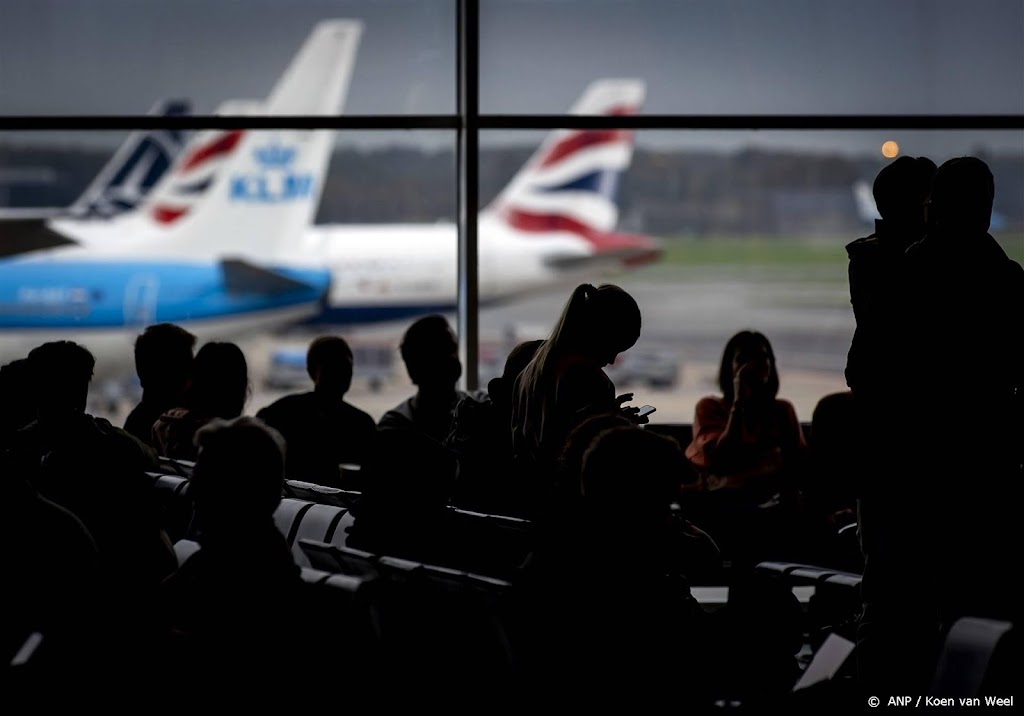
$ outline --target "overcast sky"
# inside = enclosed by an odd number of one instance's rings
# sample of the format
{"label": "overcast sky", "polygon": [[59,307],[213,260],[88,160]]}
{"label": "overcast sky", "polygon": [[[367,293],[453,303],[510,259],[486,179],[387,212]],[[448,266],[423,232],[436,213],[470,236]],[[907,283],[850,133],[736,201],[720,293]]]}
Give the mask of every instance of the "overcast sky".
{"label": "overcast sky", "polygon": [[[481,112],[564,112],[588,82],[601,76],[641,76],[648,84],[646,112],[665,113],[1024,113],[1024,3],[1019,0],[702,0],[481,0]],[[190,97],[199,112],[208,112],[224,98],[263,98],[317,20],[344,17],[363,19],[365,28],[347,104],[348,113],[446,113],[454,111],[454,0],[0,0],[0,114],[144,113],[159,97]],[[879,146],[886,133],[759,133],[756,142],[854,150]],[[961,153],[978,144],[1005,151],[1024,152],[1024,132],[950,133],[927,135],[936,152]],[[655,133],[642,135],[640,141],[716,146],[750,142],[750,133]],[[512,134],[488,139],[527,138]]]}

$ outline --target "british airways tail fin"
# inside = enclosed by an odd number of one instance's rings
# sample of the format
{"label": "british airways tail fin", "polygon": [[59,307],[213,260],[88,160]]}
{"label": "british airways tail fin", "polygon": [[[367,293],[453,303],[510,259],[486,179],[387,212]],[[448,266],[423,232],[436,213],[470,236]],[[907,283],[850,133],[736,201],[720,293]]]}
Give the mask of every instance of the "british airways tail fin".
{"label": "british airways tail fin", "polygon": [[[185,144],[185,132],[181,130],[161,129],[133,132],[75,202],[68,208],[68,215],[78,218],[109,218],[134,209],[165,175]],[[160,117],[188,115],[192,108],[187,100],[161,100],[148,113]]]}
{"label": "british airways tail fin", "polygon": [[[556,224],[568,222],[593,231],[609,232],[615,228],[618,218],[617,194],[621,178],[631,161],[633,152],[633,133],[628,130],[558,130],[550,134],[541,146],[485,211],[518,228],[530,225],[531,230],[544,223],[557,230]],[[570,114],[591,115],[625,115],[639,112],[645,97],[645,83],[638,79],[603,79],[591,83],[571,109]]]}

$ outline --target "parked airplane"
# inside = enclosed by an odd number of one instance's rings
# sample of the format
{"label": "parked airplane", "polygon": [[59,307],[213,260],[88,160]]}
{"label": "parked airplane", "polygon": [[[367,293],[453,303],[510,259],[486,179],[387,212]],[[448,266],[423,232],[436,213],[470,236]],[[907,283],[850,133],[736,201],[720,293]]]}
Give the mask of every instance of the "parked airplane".
{"label": "parked airplane", "polygon": [[[616,232],[618,185],[633,156],[633,135],[625,130],[560,130],[553,132],[495,200],[479,216],[479,284],[482,304],[492,303],[594,277],[604,271],[640,265],[659,259],[662,249],[654,238]],[[351,224],[313,225],[296,244],[278,246],[285,253],[260,257],[273,262],[286,257],[331,269],[331,294],[323,309],[308,322],[345,325],[395,320],[429,312],[453,310],[456,302],[457,228],[453,223],[427,224]],[[144,220],[168,226],[187,216],[209,177],[200,170],[192,171],[186,158],[151,194],[140,211],[122,221]],[[590,84],[570,111],[577,114],[627,114],[639,111],[646,90],[643,81],[634,79],[602,79]],[[117,237],[104,226],[52,222],[56,229],[87,246],[108,248]],[[241,182],[231,190],[258,202],[273,202],[277,192],[301,191],[299,184],[274,187]],[[235,149],[218,132],[208,132],[198,140],[222,161]],[[234,99],[231,114],[258,114],[264,110],[257,101]],[[138,232],[124,232],[131,242]],[[120,241],[120,250],[131,249]]]}
{"label": "parked airplane", "polygon": [[[510,183],[479,216],[479,283],[481,303],[490,303],[593,277],[604,271],[645,264],[660,257],[662,248],[654,238],[615,232],[618,215],[616,196],[621,177],[632,159],[633,133],[623,130],[559,130],[552,133]],[[330,268],[333,277],[329,301],[314,321],[342,325],[390,320],[455,308],[457,277],[457,227],[451,223],[432,224],[318,225],[311,228],[295,251]],[[642,80],[606,79],[592,83],[570,111],[577,114],[626,114],[638,112],[646,90]]]}
{"label": "parked airplane", "polygon": [[[45,220],[62,216],[82,218],[109,218],[135,209],[146,195],[166,173],[185,143],[184,131],[171,129],[132,132],[79,197],[69,207],[54,207],[0,208],[0,257],[48,249],[71,243],[70,239],[48,228]],[[191,106],[186,100],[165,100],[158,102],[149,113],[160,116],[174,116],[188,114]]]}
{"label": "parked airplane", "polygon": [[[23,357],[31,347],[48,340],[69,339],[83,343],[97,355],[97,371],[121,376],[131,371],[131,343],[145,324],[171,320],[193,331],[203,340],[228,338],[302,319],[318,310],[330,281],[330,272],[313,263],[293,260],[288,249],[300,243],[317,207],[333,140],[330,132],[292,130],[284,131],[226,131],[195,135],[165,180],[139,210],[104,221],[71,218],[49,221],[49,228],[78,244],[0,261],[0,360]],[[329,115],[341,112],[362,28],[356,21],[329,21],[318,25],[266,100],[265,112],[270,115]]]}

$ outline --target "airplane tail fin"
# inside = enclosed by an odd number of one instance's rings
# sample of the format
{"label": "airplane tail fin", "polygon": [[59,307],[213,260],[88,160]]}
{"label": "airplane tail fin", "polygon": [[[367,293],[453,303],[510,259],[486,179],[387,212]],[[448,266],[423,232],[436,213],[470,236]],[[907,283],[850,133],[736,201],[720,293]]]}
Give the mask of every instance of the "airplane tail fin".
{"label": "airplane tail fin", "polygon": [[[539,227],[554,230],[581,226],[590,231],[610,232],[615,228],[618,218],[617,196],[621,177],[631,162],[633,151],[633,132],[626,130],[558,130],[550,134],[535,153],[504,189],[485,210],[515,227],[533,231]],[[593,115],[616,115],[635,114],[640,110],[645,96],[645,83],[638,79],[602,79],[591,83],[571,109],[570,114]]]}
{"label": "airplane tail fin", "polygon": [[[333,132],[321,130],[231,130],[204,132],[193,138],[174,166],[168,179],[144,206],[140,220],[146,224],[146,237],[154,237],[148,248],[172,255],[237,255],[265,259],[281,256],[312,220],[320,198],[333,144]],[[342,112],[363,27],[359,21],[333,20],[319,23],[264,102],[260,103],[263,115],[332,115]],[[247,113],[255,105],[236,101],[221,108],[222,113]]]}
{"label": "airplane tail fin", "polygon": [[[69,208],[69,214],[76,218],[108,218],[133,210],[164,176],[185,144],[185,133],[181,130],[162,129],[134,132],[129,136],[81,195]],[[165,117],[187,115],[192,109],[187,100],[174,99],[157,102],[148,114]]]}

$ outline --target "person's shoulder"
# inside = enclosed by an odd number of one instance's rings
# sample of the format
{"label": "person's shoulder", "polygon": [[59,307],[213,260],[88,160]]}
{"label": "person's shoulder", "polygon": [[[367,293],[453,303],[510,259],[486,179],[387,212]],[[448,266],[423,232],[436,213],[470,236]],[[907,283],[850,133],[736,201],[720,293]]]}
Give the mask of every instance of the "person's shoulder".
{"label": "person's shoulder", "polygon": [[96,426],[106,437],[126,450],[134,451],[145,467],[155,467],[158,463],[158,456],[156,451],[127,430],[113,425],[107,419],[92,417],[93,422]]}
{"label": "person's shoulder", "polygon": [[382,428],[399,427],[406,427],[413,422],[412,398],[408,398],[400,404],[389,410],[383,415],[378,423],[378,427]]}
{"label": "person's shoulder", "polygon": [[791,414],[796,415],[796,410],[794,404],[790,401],[786,399],[782,398],[776,398],[775,401],[777,408]]}
{"label": "person's shoulder", "polygon": [[367,423],[371,425],[375,425],[373,418],[365,411],[346,401],[341,402],[341,408],[346,417],[354,422]]}
{"label": "person's shoulder", "polygon": [[269,404],[256,413],[256,417],[262,420],[275,417],[283,413],[289,412],[303,407],[311,401],[312,392],[286,395]]}
{"label": "person's shoulder", "polygon": [[706,395],[698,400],[696,404],[696,409],[720,409],[725,407],[726,405],[725,399],[721,396],[715,395]]}

